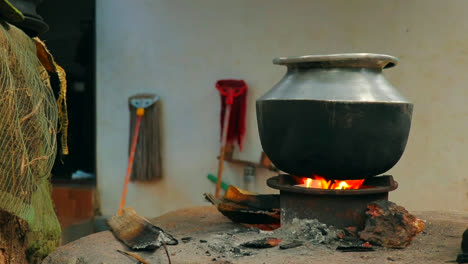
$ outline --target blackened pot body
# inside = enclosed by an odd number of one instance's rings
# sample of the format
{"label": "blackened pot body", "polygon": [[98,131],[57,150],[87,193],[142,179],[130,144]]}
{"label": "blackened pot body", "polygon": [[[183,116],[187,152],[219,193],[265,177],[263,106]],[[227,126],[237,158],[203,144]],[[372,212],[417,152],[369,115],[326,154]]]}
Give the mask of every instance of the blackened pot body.
{"label": "blackened pot body", "polygon": [[287,73],[279,83],[257,101],[257,120],[262,147],[276,167],[288,173],[299,176],[321,175],[329,179],[361,179],[371,177],[386,172],[397,163],[405,149],[410,129],[413,105],[396,90],[382,75],[382,69],[396,65],[398,59],[387,55],[360,53],[317,56],[307,56],[275,59],[274,63],[288,66]]}

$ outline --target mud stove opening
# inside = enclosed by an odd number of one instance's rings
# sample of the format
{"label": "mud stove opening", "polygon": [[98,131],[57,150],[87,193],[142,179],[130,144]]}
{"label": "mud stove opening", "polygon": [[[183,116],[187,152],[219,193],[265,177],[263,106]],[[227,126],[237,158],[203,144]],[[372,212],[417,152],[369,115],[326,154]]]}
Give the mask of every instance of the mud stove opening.
{"label": "mud stove opening", "polygon": [[272,188],[280,190],[281,226],[289,225],[295,218],[300,219],[316,219],[323,223],[337,227],[337,228],[356,227],[361,230],[364,227],[366,216],[365,212],[369,203],[378,200],[388,200],[388,193],[398,188],[398,184],[391,175],[386,175],[364,179],[361,187],[357,189],[325,189],[309,187],[303,184],[303,178],[285,174],[269,178],[266,184]]}

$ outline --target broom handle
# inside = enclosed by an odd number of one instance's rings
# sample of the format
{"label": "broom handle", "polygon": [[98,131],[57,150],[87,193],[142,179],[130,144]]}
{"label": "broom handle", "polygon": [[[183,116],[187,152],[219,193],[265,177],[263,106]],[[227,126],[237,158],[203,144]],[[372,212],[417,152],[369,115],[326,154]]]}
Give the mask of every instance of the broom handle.
{"label": "broom handle", "polygon": [[[132,170],[135,152],[138,139],[138,136],[140,128],[142,118],[144,113],[144,109],[142,108],[138,108],[140,109],[137,109],[137,118],[133,136],[130,153],[127,169],[125,180],[122,193],[120,204],[119,208],[118,215],[122,215],[122,210],[125,204],[125,200],[127,192],[127,189],[130,177]],[[139,110],[143,109],[143,111]]]}
{"label": "broom handle", "polygon": [[224,119],[224,123],[222,137],[222,145],[220,151],[219,161],[218,168],[217,181],[215,195],[216,198],[219,198],[219,194],[220,192],[222,179],[223,169],[227,139],[228,132],[229,126],[229,120],[231,112],[231,105],[227,104],[226,103],[226,107]]}

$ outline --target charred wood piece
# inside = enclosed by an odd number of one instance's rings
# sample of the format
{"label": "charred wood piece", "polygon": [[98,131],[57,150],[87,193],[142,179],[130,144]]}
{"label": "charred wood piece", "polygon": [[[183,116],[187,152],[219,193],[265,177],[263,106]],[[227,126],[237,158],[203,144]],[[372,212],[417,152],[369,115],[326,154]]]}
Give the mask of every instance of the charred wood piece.
{"label": "charred wood piece", "polygon": [[301,241],[294,241],[292,242],[283,244],[278,247],[283,250],[285,249],[289,249],[299,247],[303,245],[305,243]]}
{"label": "charred wood piece", "polygon": [[271,248],[279,245],[279,244],[282,240],[277,238],[269,237],[268,238],[258,239],[260,240],[255,240],[243,243],[241,246],[249,248],[255,248],[259,249],[266,248]]}
{"label": "charred wood piece", "polygon": [[181,241],[185,243],[187,243],[191,241],[192,239],[192,237],[185,237],[181,238]]}
{"label": "charred wood piece", "polygon": [[424,222],[408,212],[405,208],[387,200],[379,200],[368,204],[366,213],[367,217],[364,230],[360,234],[360,239],[367,241],[375,245],[379,245],[389,248],[403,248],[409,245],[416,236],[418,234],[424,230],[425,226]]}
{"label": "charred wood piece", "polygon": [[275,194],[259,194],[246,191],[232,185],[230,185],[227,190],[223,198],[225,200],[233,202],[238,204],[247,206],[250,208],[255,208],[265,210],[271,210],[280,208],[280,199],[279,195]]}
{"label": "charred wood piece", "polygon": [[134,253],[124,251],[120,250],[117,250],[117,252],[118,252],[133,258],[139,261],[139,263],[144,264],[149,264],[149,262],[144,259],[136,254]]}
{"label": "charred wood piece", "polygon": [[223,199],[221,200],[214,197],[214,195],[207,193],[204,194],[206,200],[207,200],[217,207],[218,210],[224,215],[233,221],[233,222],[245,224],[262,225],[270,225],[279,226],[280,222],[280,212],[279,208],[275,209],[261,209],[237,203],[227,200]]}
{"label": "charred wood piece", "polygon": [[361,246],[339,246],[335,249],[338,251],[345,252],[362,252],[375,251],[375,249],[371,247]]}
{"label": "charred wood piece", "polygon": [[171,235],[160,228],[152,224],[144,218],[136,214],[136,212],[131,208],[124,208],[122,215],[116,215],[110,218],[107,222],[111,229],[114,236],[130,248],[134,250],[153,250],[165,245],[177,245],[178,241]]}

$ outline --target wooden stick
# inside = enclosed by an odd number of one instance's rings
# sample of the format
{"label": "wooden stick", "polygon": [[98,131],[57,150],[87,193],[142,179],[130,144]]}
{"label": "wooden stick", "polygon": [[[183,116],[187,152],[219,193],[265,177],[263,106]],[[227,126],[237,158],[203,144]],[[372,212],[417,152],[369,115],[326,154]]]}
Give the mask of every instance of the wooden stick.
{"label": "wooden stick", "polygon": [[124,254],[128,256],[130,256],[134,258],[140,262],[140,263],[145,264],[150,264],[149,262],[137,255],[133,253],[127,252],[121,250],[117,250],[117,252]]}
{"label": "wooden stick", "polygon": [[225,155],[227,140],[228,133],[229,127],[229,121],[231,110],[231,105],[226,104],[224,123],[222,137],[222,145],[220,151],[219,161],[218,166],[217,181],[215,195],[216,198],[219,198],[219,195],[221,187],[221,181],[223,172],[223,168]]}
{"label": "wooden stick", "polygon": [[163,241],[162,240],[164,248],[168,259],[168,263],[171,264],[171,261],[169,253],[167,247],[166,243]]}
{"label": "wooden stick", "polygon": [[134,134],[131,147],[130,155],[128,163],[126,175],[124,185],[119,208],[118,215],[122,215],[122,210],[125,204],[125,200],[127,192],[130,175],[132,171],[133,163],[135,154],[135,150],[137,145],[139,131],[143,114],[138,114],[136,122]]}

